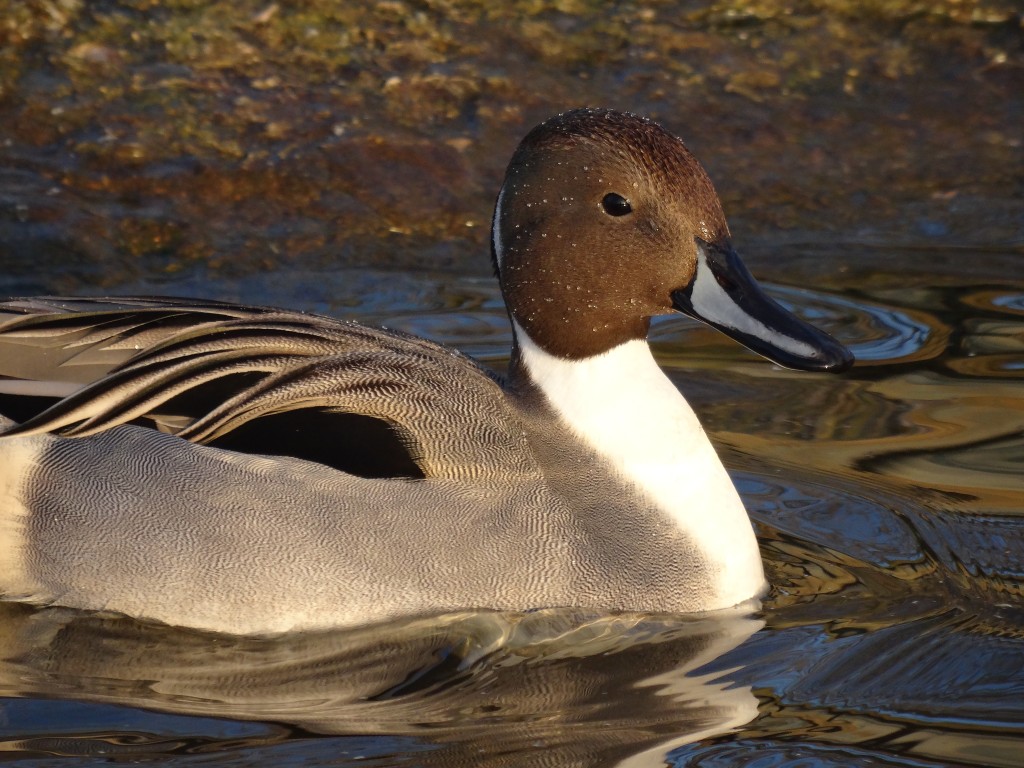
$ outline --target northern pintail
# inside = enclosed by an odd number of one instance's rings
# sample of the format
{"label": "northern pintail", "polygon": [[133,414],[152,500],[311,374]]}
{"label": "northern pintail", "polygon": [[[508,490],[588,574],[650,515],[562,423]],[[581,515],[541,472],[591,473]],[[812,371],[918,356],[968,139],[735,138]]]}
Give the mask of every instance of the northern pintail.
{"label": "northern pintail", "polygon": [[[813,371],[844,371],[854,360],[840,343],[794,316],[762,292],[735,253],[720,202],[705,171],[680,140],[649,120],[617,111],[586,109],[560,114],[530,131],[513,155],[495,205],[491,252],[515,336],[508,376],[503,380],[457,352],[417,337],[302,313],[179,300],[13,300],[0,306],[0,394],[6,392],[7,436],[0,440],[0,593],[7,599],[121,613],[176,625],[243,634],[361,625],[400,616],[468,609],[524,610],[561,605],[602,610],[697,612],[737,605],[762,594],[766,585],[755,536],[741,500],[691,408],[654,361],[646,339],[652,317],[680,312],[706,322],[782,366]],[[61,398],[41,414],[22,417],[17,396],[28,394]]]}

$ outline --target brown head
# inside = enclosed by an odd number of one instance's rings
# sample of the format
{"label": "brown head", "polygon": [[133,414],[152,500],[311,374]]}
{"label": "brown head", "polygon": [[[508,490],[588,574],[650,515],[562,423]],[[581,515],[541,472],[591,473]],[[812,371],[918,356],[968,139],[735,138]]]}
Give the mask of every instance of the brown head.
{"label": "brown head", "polygon": [[[853,361],[847,352],[831,338],[801,322],[762,293],[732,251],[728,226],[717,195],[706,172],[682,141],[649,120],[631,114],[607,110],[583,109],[560,114],[535,128],[525,137],[511,160],[495,209],[492,243],[495,265],[511,317],[532,340],[549,353],[565,359],[580,359],[601,353],[629,340],[646,338],[651,317],[681,311],[706,321],[783,365],[831,370]],[[783,360],[771,354],[771,341],[729,331],[736,318],[707,316],[689,300],[702,266],[722,289],[740,288],[732,300],[742,306],[756,293],[754,306],[740,308],[738,315],[752,308],[761,323],[781,319],[783,337],[791,336],[794,322],[802,327],[800,343],[828,347],[826,358],[802,365],[790,356]]]}

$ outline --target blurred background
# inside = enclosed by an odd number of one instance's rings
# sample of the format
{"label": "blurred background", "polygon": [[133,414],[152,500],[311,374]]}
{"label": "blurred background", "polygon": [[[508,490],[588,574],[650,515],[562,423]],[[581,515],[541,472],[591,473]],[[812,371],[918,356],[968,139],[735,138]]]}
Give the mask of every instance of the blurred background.
{"label": "blurred background", "polygon": [[0,289],[10,293],[112,291],[138,283],[164,292],[216,283],[231,298],[230,280],[274,270],[330,270],[350,266],[488,273],[489,216],[506,161],[526,130],[556,112],[582,105],[615,107],[651,116],[681,136],[707,167],[721,195],[739,249],[763,275],[785,277],[786,246],[816,241],[834,248],[820,278],[869,263],[876,249],[917,249],[977,246],[1020,252],[1024,231],[1022,136],[1024,93],[1021,3],[1008,0],[844,0],[609,3],[574,0],[494,3],[433,1],[336,2],[2,0],[0,34]]}

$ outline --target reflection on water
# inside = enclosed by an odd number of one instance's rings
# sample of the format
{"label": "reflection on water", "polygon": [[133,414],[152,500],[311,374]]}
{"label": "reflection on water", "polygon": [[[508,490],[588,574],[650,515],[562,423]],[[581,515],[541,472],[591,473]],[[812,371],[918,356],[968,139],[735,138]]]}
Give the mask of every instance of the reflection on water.
{"label": "reflection on water", "polygon": [[[230,728],[227,742],[217,748],[243,753],[257,740],[261,750],[307,733],[355,736],[358,746],[342,746],[347,752],[370,757],[415,753],[418,765],[646,765],[645,752],[661,755],[687,742],[745,724],[757,715],[757,700],[747,687],[733,685],[727,673],[702,673],[699,669],[749,638],[764,622],[736,614],[686,620],[645,616],[585,617],[562,611],[513,616],[470,614],[390,624],[365,630],[259,639],[221,637],[140,624],[124,619],[79,618],[60,610],[35,612],[9,607],[4,613],[4,659],[0,664],[0,686],[5,693],[56,695],[154,708],[166,712],[288,724],[244,736]],[[83,733],[72,727],[58,735],[50,731],[27,739],[21,749],[91,755],[105,747],[110,735]],[[196,719],[191,724],[177,721],[177,739],[186,738],[182,726],[203,730],[217,725]],[[207,752],[215,738],[209,735],[185,751]],[[157,734],[134,736],[155,743]],[[159,718],[149,721],[161,728],[169,724]]]}
{"label": "reflection on water", "polygon": [[[837,292],[774,286],[775,296],[853,345],[861,362],[845,377],[793,374],[754,357],[707,329],[685,320],[658,321],[654,348],[674,381],[686,392],[720,447],[755,521],[772,589],[757,620],[737,615],[692,617],[466,614],[361,631],[268,639],[226,638],[106,618],[4,605],[0,625],[0,737],[8,758],[72,755],[134,760],[173,757],[177,762],[469,766],[854,765],[1023,765],[1024,749],[1024,492],[1024,283],[951,286],[947,275],[905,286],[901,276],[876,273]],[[510,340],[501,302],[492,281],[466,277],[365,271],[284,276],[278,284],[203,285],[204,292],[351,316],[452,343],[501,367]],[[312,294],[290,293],[299,284],[315,284]]]}
{"label": "reflection on water", "polygon": [[799,309],[803,317],[814,324],[829,328],[845,337],[860,364],[906,362],[924,359],[941,353],[947,342],[949,334],[934,317],[912,309],[788,288],[778,288],[774,294],[790,309]]}

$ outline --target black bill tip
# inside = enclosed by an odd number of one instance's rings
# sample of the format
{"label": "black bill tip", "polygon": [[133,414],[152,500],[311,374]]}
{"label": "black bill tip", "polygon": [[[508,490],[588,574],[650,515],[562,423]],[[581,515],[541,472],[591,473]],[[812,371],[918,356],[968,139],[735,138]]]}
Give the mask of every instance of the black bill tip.
{"label": "black bill tip", "polygon": [[697,266],[690,284],[672,294],[674,308],[719,330],[753,351],[784,367],[798,370],[839,373],[847,370],[856,362],[853,353],[833,337],[801,319],[769,297],[758,285],[734,250],[697,239]]}

